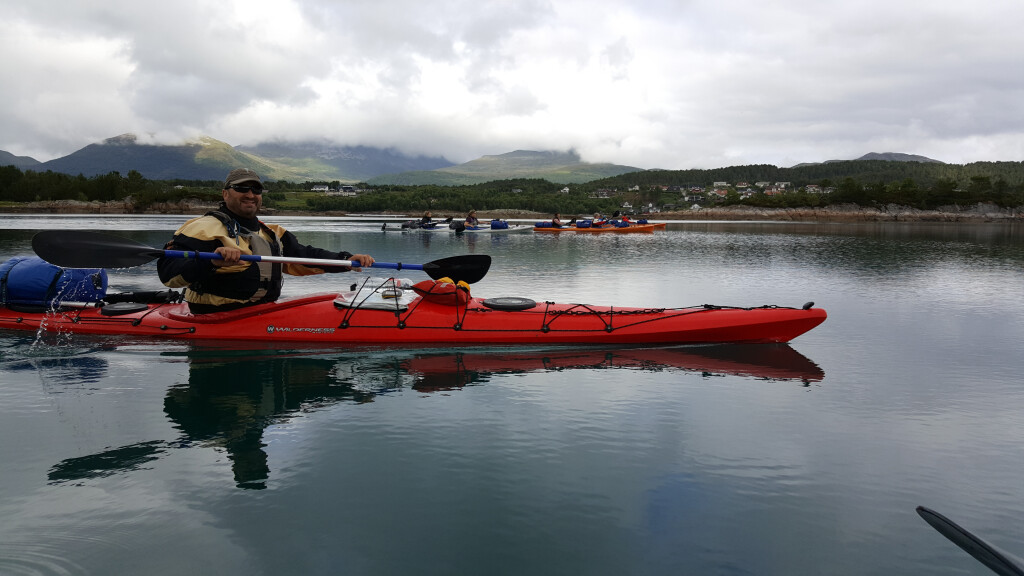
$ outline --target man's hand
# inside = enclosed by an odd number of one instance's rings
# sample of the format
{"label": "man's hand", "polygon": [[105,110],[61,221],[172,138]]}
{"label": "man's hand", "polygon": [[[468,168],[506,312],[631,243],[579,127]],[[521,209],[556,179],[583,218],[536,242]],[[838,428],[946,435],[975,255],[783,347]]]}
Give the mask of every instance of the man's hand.
{"label": "man's hand", "polygon": [[242,254],[240,249],[233,247],[221,246],[214,251],[222,257],[220,260],[211,260],[212,264],[217,267],[221,267],[230,266],[238,263]]}
{"label": "man's hand", "polygon": [[[362,266],[370,267],[375,261],[373,257],[368,255],[359,254],[355,254],[348,259],[354,263],[358,263]],[[357,271],[361,271],[361,267],[354,266],[350,269]]]}

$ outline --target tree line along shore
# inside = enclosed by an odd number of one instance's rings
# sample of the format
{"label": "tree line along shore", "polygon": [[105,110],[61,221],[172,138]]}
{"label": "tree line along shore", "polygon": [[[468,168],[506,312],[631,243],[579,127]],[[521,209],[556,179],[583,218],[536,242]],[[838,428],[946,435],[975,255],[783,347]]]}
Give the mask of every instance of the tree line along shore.
{"label": "tree line along shore", "polygon": [[[549,219],[555,211],[565,218],[584,217],[599,212],[606,216],[618,212],[662,220],[878,221],[1019,221],[1024,210],[1024,162],[978,163],[963,166],[871,160],[841,162],[787,169],[764,166],[745,166],[703,171],[647,171],[630,173],[567,187],[542,179],[512,179],[457,186],[424,185],[352,186],[357,191],[346,195],[330,195],[312,190],[312,183],[269,182],[262,199],[265,213],[341,216],[350,214],[419,217],[428,209],[437,217],[460,217],[475,208],[480,218]],[[90,177],[26,170],[0,166],[0,212],[131,214],[199,214],[220,202],[222,181],[149,180],[133,169],[125,175],[115,172]]]}
{"label": "tree line along shore", "polygon": [[[928,210],[893,204],[875,207],[865,207],[852,204],[834,205],[823,207],[772,208],[734,205],[638,214],[634,216],[663,221],[723,221],[863,222],[1024,222],[1024,207],[1008,208],[989,203],[980,203],[968,206],[951,205]],[[94,201],[54,200],[1,205],[0,212],[14,214],[67,214],[126,215],[133,214],[198,216],[216,207],[218,203],[211,201],[185,200],[152,203],[141,209],[129,200]],[[476,210],[479,219],[507,219],[523,221],[551,219],[552,213],[518,209],[498,209],[494,210]],[[264,216],[281,215],[338,217],[352,215],[346,211],[314,211],[272,207],[263,209]],[[359,216],[389,218],[400,217],[419,218],[422,214],[414,211],[384,211],[380,212],[360,212]],[[462,218],[466,214],[451,210],[436,210],[431,213],[435,219]],[[590,217],[589,213],[576,214],[562,211],[563,219]]]}

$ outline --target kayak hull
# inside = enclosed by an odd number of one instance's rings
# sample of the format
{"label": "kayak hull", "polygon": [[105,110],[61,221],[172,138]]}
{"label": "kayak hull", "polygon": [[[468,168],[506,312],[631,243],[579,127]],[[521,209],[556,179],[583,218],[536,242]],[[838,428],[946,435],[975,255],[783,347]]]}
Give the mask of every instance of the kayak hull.
{"label": "kayak hull", "polygon": [[501,228],[493,229],[487,226],[477,227],[466,227],[460,232],[475,234],[503,234],[525,232],[531,230],[533,226],[525,225],[511,225],[507,228]]}
{"label": "kayak hull", "polygon": [[137,312],[106,316],[100,308],[90,307],[44,312],[22,312],[0,307],[0,328],[5,329],[194,340],[221,340],[306,343],[321,345],[405,345],[426,347],[488,345],[570,345],[613,344],[618,345],[736,343],[785,343],[822,323],[827,317],[825,310],[780,307],[736,308],[706,306],[675,309],[618,308],[575,304],[540,303],[528,310],[494,309],[484,305],[485,300],[477,298],[448,303],[418,297],[402,309],[368,309],[357,307],[340,307],[335,304],[335,294],[317,294],[225,312],[192,316],[185,304],[151,304]]}
{"label": "kayak hull", "polygon": [[425,233],[442,232],[450,232],[451,230],[446,223],[435,226],[427,227],[401,227],[399,226],[389,227],[385,223],[381,229],[388,232],[404,232],[408,233],[419,232]]}
{"label": "kayak hull", "polygon": [[660,229],[665,229],[666,225],[663,223],[653,224],[636,224],[625,227],[606,226],[602,227],[590,227],[578,228],[574,226],[567,226],[559,228],[547,227],[534,227],[534,232],[545,233],[580,233],[587,234],[610,233],[650,233]]}

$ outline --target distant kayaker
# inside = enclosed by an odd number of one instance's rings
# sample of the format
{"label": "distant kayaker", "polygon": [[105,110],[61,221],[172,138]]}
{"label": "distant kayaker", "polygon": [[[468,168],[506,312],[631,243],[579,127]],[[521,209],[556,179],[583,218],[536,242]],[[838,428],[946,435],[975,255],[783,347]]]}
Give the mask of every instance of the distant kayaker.
{"label": "distant kayaker", "polygon": [[465,227],[475,227],[479,226],[479,221],[476,215],[476,210],[470,210],[465,220]]}
{"label": "distant kayaker", "polygon": [[252,170],[241,168],[230,171],[222,189],[223,202],[217,209],[185,223],[166,245],[166,249],[219,253],[223,258],[219,260],[161,257],[158,261],[158,271],[161,282],[172,288],[185,288],[184,297],[193,313],[207,313],[228,310],[248,305],[276,301],[281,292],[282,274],[303,275],[348,271],[353,268],[338,266],[322,266],[241,261],[241,254],[324,259],[353,260],[366,267],[375,263],[372,256],[343,251],[335,252],[301,244],[294,235],[281,226],[262,222],[256,217],[262,203],[264,187],[258,175]]}
{"label": "distant kayaker", "polygon": [[592,226],[600,226],[606,224],[607,220],[603,218],[599,212],[596,212],[593,217]]}
{"label": "distant kayaker", "polygon": [[432,216],[430,211],[425,211],[423,216],[420,221],[420,226],[424,228],[428,228],[433,226]]}
{"label": "distant kayaker", "polygon": [[563,224],[559,213],[555,213],[552,219],[551,223],[553,228],[559,228],[563,227]]}

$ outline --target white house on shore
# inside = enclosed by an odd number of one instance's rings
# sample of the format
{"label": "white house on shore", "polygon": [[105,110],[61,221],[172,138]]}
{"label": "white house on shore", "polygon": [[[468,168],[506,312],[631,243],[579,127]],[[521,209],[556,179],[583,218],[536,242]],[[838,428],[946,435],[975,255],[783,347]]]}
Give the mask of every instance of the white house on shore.
{"label": "white house on shore", "polygon": [[354,186],[348,185],[342,185],[339,189],[335,190],[329,190],[325,193],[329,196],[343,196],[350,197],[357,196],[358,190]]}

